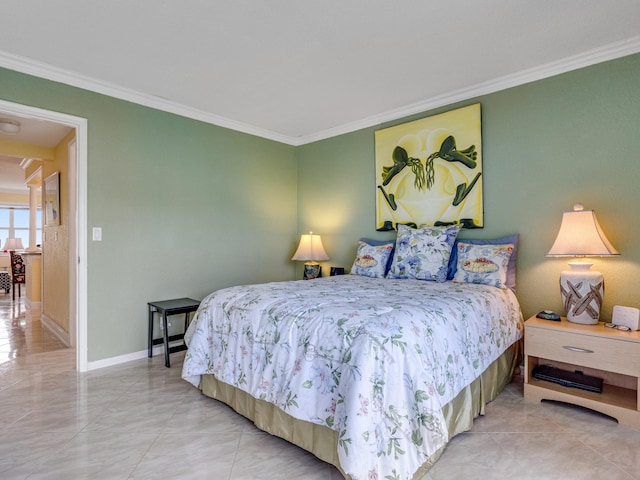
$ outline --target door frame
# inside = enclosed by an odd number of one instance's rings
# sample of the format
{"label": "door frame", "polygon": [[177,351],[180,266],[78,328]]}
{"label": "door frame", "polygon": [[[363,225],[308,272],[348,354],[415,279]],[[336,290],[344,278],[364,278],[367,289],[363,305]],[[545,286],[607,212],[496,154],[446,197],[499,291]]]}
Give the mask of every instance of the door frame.
{"label": "door frame", "polygon": [[71,165],[70,172],[75,170],[75,179],[70,178],[70,183],[75,183],[75,202],[70,201],[70,206],[75,203],[75,212],[70,211],[69,215],[74,217],[75,222],[70,222],[69,236],[71,240],[68,254],[70,261],[75,267],[75,272],[70,273],[70,303],[69,315],[70,335],[75,329],[76,363],[76,371],[83,372],[88,371],[88,280],[87,257],[87,209],[88,119],[26,105],[0,100],[0,113],[4,112],[20,116],[34,118],[61,124],[74,128],[76,132],[76,145],[75,166]]}

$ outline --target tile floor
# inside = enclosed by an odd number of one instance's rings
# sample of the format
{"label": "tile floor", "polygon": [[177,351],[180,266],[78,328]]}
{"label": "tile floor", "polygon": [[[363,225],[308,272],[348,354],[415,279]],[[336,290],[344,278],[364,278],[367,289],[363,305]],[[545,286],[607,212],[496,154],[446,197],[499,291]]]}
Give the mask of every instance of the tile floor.
{"label": "tile floor", "polygon": [[[21,302],[12,303],[9,295],[0,294],[0,480],[25,479],[211,479],[215,480],[282,479],[335,480],[342,478],[336,469],[284,441],[259,431],[249,422],[214,400],[206,398],[180,378],[180,366],[184,353],[172,354],[172,368],[166,369],[160,356],[81,374],[75,371],[75,351],[65,348],[43,330],[38,319],[31,319]],[[481,479],[640,479],[640,431],[620,426],[610,419],[585,410],[565,405],[523,401],[521,382],[515,381],[488,407],[486,416],[477,419],[471,432],[459,435],[452,440],[441,458],[422,480]]]}

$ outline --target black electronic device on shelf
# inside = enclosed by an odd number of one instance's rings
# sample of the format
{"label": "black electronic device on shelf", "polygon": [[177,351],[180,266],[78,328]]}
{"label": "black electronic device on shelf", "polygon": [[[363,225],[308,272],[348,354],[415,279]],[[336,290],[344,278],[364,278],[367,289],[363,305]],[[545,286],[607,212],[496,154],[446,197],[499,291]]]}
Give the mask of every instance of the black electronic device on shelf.
{"label": "black electronic device on shelf", "polygon": [[544,380],[559,384],[568,387],[573,387],[598,393],[602,392],[603,379],[587,375],[580,372],[572,372],[564,370],[548,365],[537,365],[532,372],[532,376],[537,379]]}

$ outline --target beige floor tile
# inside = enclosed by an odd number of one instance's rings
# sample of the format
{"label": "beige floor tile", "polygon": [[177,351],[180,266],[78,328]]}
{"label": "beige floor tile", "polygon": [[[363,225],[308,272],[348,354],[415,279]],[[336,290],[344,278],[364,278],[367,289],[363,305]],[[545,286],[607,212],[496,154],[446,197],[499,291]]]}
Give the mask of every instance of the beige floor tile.
{"label": "beige floor tile", "polygon": [[[203,395],[179,377],[184,352],[172,354],[172,368],[166,369],[161,356],[80,374],[75,371],[75,351],[64,347],[43,329],[38,320],[28,316],[22,301],[13,303],[10,296],[0,296],[0,480],[148,479],[283,480],[338,480],[343,478],[337,469],[285,441],[260,431],[247,420],[226,406]],[[512,382],[501,395],[486,408],[486,415],[475,420],[472,431],[453,438],[438,461],[421,480],[451,480],[473,478],[488,480],[585,480],[640,480],[640,431],[620,426],[612,419],[587,410],[564,404],[524,401],[521,380]]]}

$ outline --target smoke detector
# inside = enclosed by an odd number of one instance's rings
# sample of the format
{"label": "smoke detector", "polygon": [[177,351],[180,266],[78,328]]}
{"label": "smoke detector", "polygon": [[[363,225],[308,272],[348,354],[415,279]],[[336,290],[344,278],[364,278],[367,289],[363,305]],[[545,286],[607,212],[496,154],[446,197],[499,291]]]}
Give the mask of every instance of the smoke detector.
{"label": "smoke detector", "polygon": [[0,118],[0,132],[5,134],[12,135],[19,133],[21,129],[21,124],[17,121],[9,119],[4,118]]}

